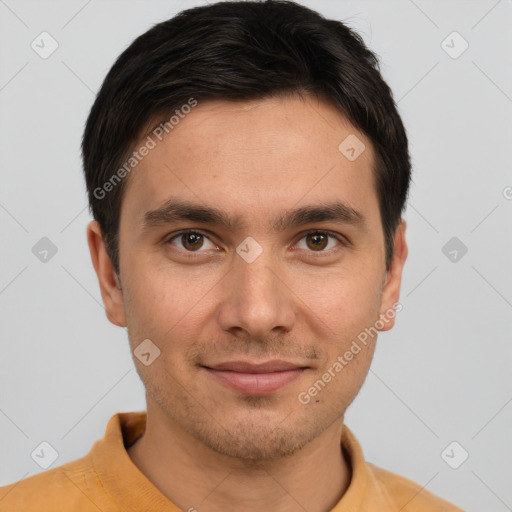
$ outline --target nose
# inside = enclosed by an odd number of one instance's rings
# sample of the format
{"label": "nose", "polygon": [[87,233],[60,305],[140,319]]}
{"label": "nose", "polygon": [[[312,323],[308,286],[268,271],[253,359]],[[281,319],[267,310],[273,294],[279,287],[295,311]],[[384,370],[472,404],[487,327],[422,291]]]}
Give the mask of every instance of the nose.
{"label": "nose", "polygon": [[276,257],[268,250],[264,250],[255,260],[249,263],[237,254],[234,257],[233,268],[223,281],[223,299],[219,305],[217,315],[217,320],[222,329],[238,336],[250,337],[250,339],[262,339],[277,332],[285,333],[291,331],[295,322],[297,309],[294,300],[295,296],[291,289],[282,266],[276,261]]}

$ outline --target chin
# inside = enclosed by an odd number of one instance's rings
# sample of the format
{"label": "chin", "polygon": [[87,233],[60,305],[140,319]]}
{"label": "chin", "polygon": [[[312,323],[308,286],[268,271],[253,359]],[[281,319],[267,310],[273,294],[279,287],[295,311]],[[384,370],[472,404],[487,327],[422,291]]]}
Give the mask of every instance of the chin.
{"label": "chin", "polygon": [[297,425],[297,418],[291,425],[289,420],[292,415],[277,418],[273,415],[264,414],[257,417],[238,419],[223,425],[213,421],[194,432],[189,429],[189,432],[206,446],[217,453],[232,458],[247,462],[252,466],[257,462],[263,463],[281,459],[292,456],[320,434],[322,429],[317,425],[309,424],[304,420]]}

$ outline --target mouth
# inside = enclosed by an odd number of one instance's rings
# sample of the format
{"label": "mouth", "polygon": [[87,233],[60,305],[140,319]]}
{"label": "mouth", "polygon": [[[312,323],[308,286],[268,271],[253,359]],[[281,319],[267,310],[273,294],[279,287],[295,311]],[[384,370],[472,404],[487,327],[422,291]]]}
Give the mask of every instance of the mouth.
{"label": "mouth", "polygon": [[243,394],[260,395],[267,395],[280,389],[300,377],[307,367],[280,360],[274,360],[261,363],[254,363],[243,361],[226,362],[209,366],[202,366],[205,370],[222,384],[233,390]]}

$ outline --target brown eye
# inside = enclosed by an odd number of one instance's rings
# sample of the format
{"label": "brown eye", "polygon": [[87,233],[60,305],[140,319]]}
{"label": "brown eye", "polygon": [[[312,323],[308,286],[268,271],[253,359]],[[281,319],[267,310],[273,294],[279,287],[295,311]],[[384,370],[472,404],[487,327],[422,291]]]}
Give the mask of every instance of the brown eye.
{"label": "brown eye", "polygon": [[308,247],[314,250],[324,250],[328,243],[328,237],[326,234],[318,233],[307,234],[306,238],[308,245]]}
{"label": "brown eye", "polygon": [[331,254],[343,247],[347,245],[347,244],[343,235],[333,232],[327,231],[312,231],[302,237],[297,245],[297,248],[305,250],[310,253],[316,252],[319,256],[323,254],[327,255]]}
{"label": "brown eye", "polygon": [[[182,231],[169,238],[166,243],[177,248],[182,252],[195,253],[201,253],[210,248],[215,248],[215,246],[205,234],[197,231],[190,230],[188,231]],[[205,246],[205,242],[211,245],[211,247]]]}
{"label": "brown eye", "polygon": [[185,233],[181,235],[181,240],[184,247],[188,250],[192,250],[193,251],[199,248],[203,245],[203,236],[200,234],[192,232],[188,232],[190,233]]}

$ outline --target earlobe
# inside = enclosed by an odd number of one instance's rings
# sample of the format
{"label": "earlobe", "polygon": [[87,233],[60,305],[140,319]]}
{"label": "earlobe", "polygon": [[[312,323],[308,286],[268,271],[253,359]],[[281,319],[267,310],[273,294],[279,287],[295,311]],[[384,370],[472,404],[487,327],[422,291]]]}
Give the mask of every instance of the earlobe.
{"label": "earlobe", "polygon": [[384,326],[378,331],[385,331],[389,330],[394,326],[396,313],[403,308],[399,304],[401,281],[403,269],[408,253],[408,249],[405,236],[406,226],[406,221],[402,218],[395,231],[393,256],[390,267],[387,274],[381,297],[380,324]]}
{"label": "earlobe", "polygon": [[91,221],[87,227],[87,238],[93,265],[97,275],[106,315],[109,321],[115,325],[122,327],[126,326],[122,289],[120,280],[115,271],[107,252],[100,227],[98,221]]}

